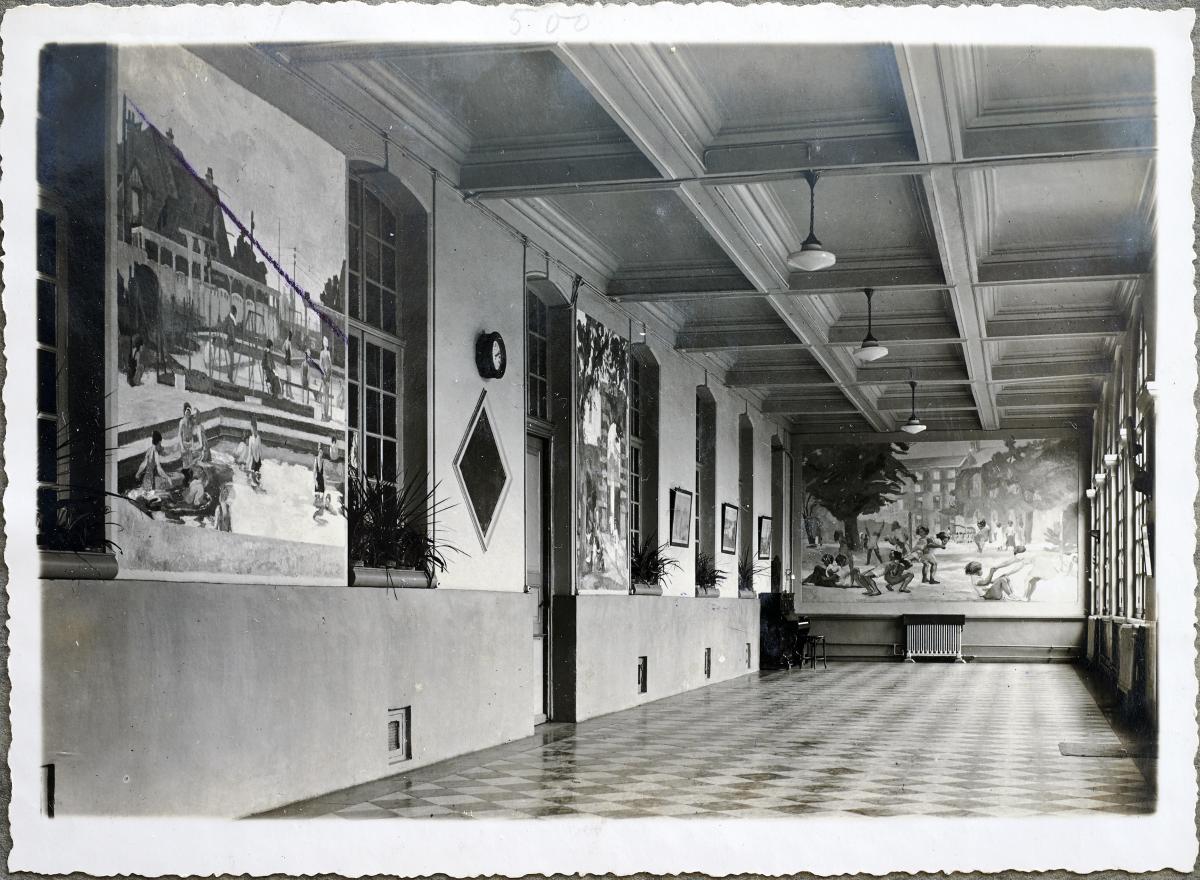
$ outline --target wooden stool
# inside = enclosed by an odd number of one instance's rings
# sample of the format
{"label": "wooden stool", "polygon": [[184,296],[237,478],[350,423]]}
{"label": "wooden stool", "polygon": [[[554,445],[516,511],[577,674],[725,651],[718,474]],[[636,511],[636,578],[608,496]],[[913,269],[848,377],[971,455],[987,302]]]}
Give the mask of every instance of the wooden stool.
{"label": "wooden stool", "polygon": [[815,671],[818,653],[824,669],[827,669],[826,641],[824,635],[807,635],[804,639],[800,666],[803,670],[805,662],[809,662]]}

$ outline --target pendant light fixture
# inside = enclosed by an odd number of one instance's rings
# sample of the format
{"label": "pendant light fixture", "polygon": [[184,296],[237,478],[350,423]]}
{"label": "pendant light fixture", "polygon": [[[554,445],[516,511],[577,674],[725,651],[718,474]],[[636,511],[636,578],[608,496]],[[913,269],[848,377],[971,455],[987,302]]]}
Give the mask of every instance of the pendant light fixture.
{"label": "pendant light fixture", "polygon": [[926,425],[922,423],[915,413],[915,394],[917,383],[913,377],[913,371],[910,369],[910,379],[908,383],[910,387],[911,399],[911,411],[910,418],[901,426],[901,430],[910,434],[918,434],[926,430]]}
{"label": "pendant light fixture", "polygon": [[815,217],[815,187],[819,176],[817,172],[805,171],[804,176],[808,183],[810,191],[810,230],[799,251],[792,252],[787,257],[788,267],[806,271],[813,271],[830,267],[836,262],[836,256],[825,249],[814,233]]}
{"label": "pendant light fixture", "polygon": [[867,299],[868,319],[867,332],[859,348],[854,351],[853,355],[858,362],[865,363],[876,361],[888,355],[889,351],[887,347],[880,344],[873,335],[872,328],[873,317],[872,310],[872,304],[873,290],[867,287],[864,291]]}

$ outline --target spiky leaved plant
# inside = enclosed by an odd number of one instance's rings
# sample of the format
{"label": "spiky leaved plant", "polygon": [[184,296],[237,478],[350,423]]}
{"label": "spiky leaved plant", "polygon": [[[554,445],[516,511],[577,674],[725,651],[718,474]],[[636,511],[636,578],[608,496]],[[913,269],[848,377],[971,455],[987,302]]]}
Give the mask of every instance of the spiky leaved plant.
{"label": "spiky leaved plant", "polygon": [[449,506],[436,500],[437,485],[427,489],[424,473],[418,473],[402,484],[367,478],[359,469],[347,468],[346,496],[342,509],[347,520],[350,558],[353,564],[376,568],[403,568],[423,571],[430,578],[447,567],[446,553],[462,553],[459,548],[429,535],[428,524]]}
{"label": "spiky leaved plant", "polygon": [[754,590],[754,578],[766,570],[765,566],[756,565],[750,553],[746,552],[738,562],[738,590],[745,592]]}
{"label": "spiky leaved plant", "polygon": [[707,588],[716,588],[725,578],[727,574],[716,567],[715,560],[708,553],[698,552],[696,556],[696,583],[698,587]]}
{"label": "spiky leaved plant", "polygon": [[649,584],[661,584],[672,570],[680,569],[678,561],[669,555],[669,544],[656,544],[656,535],[649,535],[639,548],[635,546],[631,561],[631,576],[633,581]]}

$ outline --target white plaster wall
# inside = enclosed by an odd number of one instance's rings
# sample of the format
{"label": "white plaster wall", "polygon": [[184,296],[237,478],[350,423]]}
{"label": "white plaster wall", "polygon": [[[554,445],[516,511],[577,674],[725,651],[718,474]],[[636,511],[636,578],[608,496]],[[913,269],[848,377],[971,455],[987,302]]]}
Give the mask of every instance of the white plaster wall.
{"label": "white plaster wall", "polygon": [[[745,675],[758,669],[759,603],[757,599],[633,596],[589,594],[573,597],[577,622],[577,695],[575,720],[582,720]],[[640,655],[648,658],[648,693],[639,695],[636,686],[636,664]],[[711,679],[703,678],[703,659],[705,647],[712,648]],[[745,645],[751,645],[750,666],[746,664]]]}
{"label": "white plaster wall", "polygon": [[[59,815],[244,816],[531,734],[533,726],[527,597],[490,591],[396,590],[331,587],[279,587],[136,581],[51,581],[40,584],[43,600],[44,761],[56,765],[56,807]],[[411,705],[413,760],[390,766],[386,746],[387,710]]]}
{"label": "white plaster wall", "polygon": [[[660,420],[658,533],[660,542],[666,542],[670,533],[670,490],[678,487],[694,492],[695,476],[695,388],[704,378],[692,365],[677,356],[668,342],[651,333],[645,341],[659,364],[659,408]],[[690,547],[669,549],[681,567],[672,573],[664,587],[664,596],[695,596],[694,550]]]}
{"label": "white plaster wall", "polygon": [[[462,587],[517,591],[524,589],[524,283],[522,277],[522,246],[511,235],[445,187],[439,190],[433,218],[436,232],[432,400],[434,472],[440,495],[450,506],[439,519],[439,534],[465,552],[449,557],[449,567],[439,583],[447,589]],[[453,462],[481,393],[486,390],[486,401],[510,474],[508,487],[485,550],[476,532]],[[480,332],[500,331],[505,341],[508,361],[505,377],[486,380],[480,377],[475,364],[475,342]]]}

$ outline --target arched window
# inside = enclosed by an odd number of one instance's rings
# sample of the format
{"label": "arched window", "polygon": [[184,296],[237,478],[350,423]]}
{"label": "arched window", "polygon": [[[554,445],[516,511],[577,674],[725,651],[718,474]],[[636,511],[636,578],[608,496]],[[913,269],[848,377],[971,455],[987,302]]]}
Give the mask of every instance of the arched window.
{"label": "arched window", "polygon": [[696,394],[696,462],[695,507],[696,551],[715,557],[716,539],[715,494],[716,484],[716,405],[714,397],[706,386],[698,386]]}
{"label": "arched window", "polygon": [[[375,168],[353,171],[348,185],[348,242],[346,311],[349,331],[344,364],[339,363],[340,346],[335,346],[334,370],[346,369],[347,397],[346,401],[353,455],[366,477],[405,482],[424,469],[426,456],[427,356],[428,273],[426,245],[427,221],[423,207],[397,179]],[[323,297],[328,308],[332,301]]]}
{"label": "arched window", "polygon": [[632,345],[630,361],[630,451],[629,478],[631,547],[638,548],[647,540],[663,543],[659,536],[658,498],[659,394],[658,365],[647,345],[642,344]]}
{"label": "arched window", "polygon": [[738,559],[754,559],[753,539],[755,516],[754,493],[754,433],[753,424],[748,416],[744,413],[739,416],[739,496]]}

